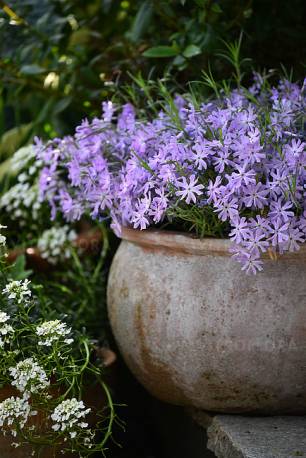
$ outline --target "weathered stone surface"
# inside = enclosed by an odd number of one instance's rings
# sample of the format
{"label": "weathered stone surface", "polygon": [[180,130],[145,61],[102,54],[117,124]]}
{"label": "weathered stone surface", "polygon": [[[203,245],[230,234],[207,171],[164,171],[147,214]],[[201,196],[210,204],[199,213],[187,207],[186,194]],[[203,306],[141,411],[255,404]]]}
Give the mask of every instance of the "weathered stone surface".
{"label": "weathered stone surface", "polygon": [[221,416],[217,415],[214,419],[211,425],[208,429],[208,448],[214,452],[217,458],[287,458],[306,457],[306,417],[289,416],[285,417],[263,417]]}
{"label": "weathered stone surface", "polygon": [[306,292],[306,247],[288,257],[282,257],[276,262],[266,259],[264,271],[255,276],[246,276],[229,252],[230,241],[207,238],[201,240],[165,231],[136,231],[124,229],[122,233],[123,241],[114,257],[108,283],[108,312],[114,335],[125,361],[135,376],[151,394],[163,401],[184,406],[192,406],[208,411],[240,414],[306,414],[306,319],[305,314]]}

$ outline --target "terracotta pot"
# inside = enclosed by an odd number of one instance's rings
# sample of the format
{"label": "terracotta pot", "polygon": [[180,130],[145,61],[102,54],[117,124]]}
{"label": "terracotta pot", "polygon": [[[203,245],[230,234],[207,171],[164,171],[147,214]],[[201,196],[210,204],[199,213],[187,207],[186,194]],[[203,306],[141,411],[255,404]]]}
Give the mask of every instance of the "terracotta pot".
{"label": "terracotta pot", "polygon": [[[88,415],[86,419],[90,426],[94,426],[98,419],[96,414],[107,407],[107,399],[102,387],[98,383],[94,383],[87,388],[82,398],[86,406],[91,408],[92,412]],[[3,436],[0,431],[0,454],[1,458],[25,458],[32,457],[33,447],[24,445],[16,448],[11,443],[18,442],[18,438],[14,438],[10,435]],[[104,379],[111,387],[114,383],[114,367],[117,357],[113,351],[107,348],[103,347],[97,349],[97,356],[101,359],[106,370]],[[48,447],[44,448],[40,456],[44,458],[58,458],[56,457],[73,458],[79,455],[75,453],[61,453],[60,447]],[[35,425],[38,431],[45,431],[51,427],[44,414],[38,411],[38,414],[34,416],[29,420],[31,425]],[[20,393],[15,389],[11,387],[4,387],[0,389],[0,402],[11,396],[20,396]]]}
{"label": "terracotta pot", "polygon": [[281,257],[276,262],[268,258],[265,263],[264,271],[254,276],[247,276],[230,256],[228,240],[206,239],[201,240],[182,234],[147,230],[142,232],[124,229],[121,244],[114,258],[110,273],[108,287],[108,304],[109,316],[115,338],[128,366],[143,385],[159,399],[174,404],[192,406],[212,411],[234,413],[306,413],[306,250],[303,246],[299,252]]}

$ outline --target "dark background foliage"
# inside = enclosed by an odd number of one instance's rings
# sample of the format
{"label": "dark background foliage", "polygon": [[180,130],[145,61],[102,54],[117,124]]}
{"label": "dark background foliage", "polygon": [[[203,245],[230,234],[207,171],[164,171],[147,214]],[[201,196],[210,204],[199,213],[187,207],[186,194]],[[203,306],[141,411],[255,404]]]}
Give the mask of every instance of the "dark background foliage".
{"label": "dark background foliage", "polygon": [[289,70],[294,67],[294,78],[302,78],[305,71],[304,62],[306,10],[306,2],[302,0],[206,0],[135,0],[131,1],[103,0],[0,0],[0,135],[2,139],[0,154],[5,155],[30,138],[34,133],[49,137],[69,132],[85,116],[99,114],[102,100],[113,96],[123,84],[131,81],[128,72],[135,75],[140,71],[145,78],[160,78],[166,73],[171,75],[171,81],[184,86],[188,81],[201,79],[201,70],[207,70],[210,65],[216,78],[226,78],[230,73],[229,65],[217,54],[224,49],[224,42],[229,43],[238,38],[243,30],[242,56],[252,58],[252,64],[255,69],[279,68],[282,64]]}

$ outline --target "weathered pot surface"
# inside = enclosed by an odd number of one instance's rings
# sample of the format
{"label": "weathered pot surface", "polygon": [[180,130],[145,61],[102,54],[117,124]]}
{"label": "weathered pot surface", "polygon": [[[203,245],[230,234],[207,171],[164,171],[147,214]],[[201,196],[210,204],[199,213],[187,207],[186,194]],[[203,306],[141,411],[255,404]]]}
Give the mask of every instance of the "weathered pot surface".
{"label": "weathered pot surface", "polygon": [[114,258],[109,278],[108,291],[109,316],[114,334],[125,361],[138,379],[152,394],[164,401],[180,405],[190,405],[207,410],[237,413],[306,413],[306,250],[303,246],[299,252],[281,257],[276,262],[267,257],[263,271],[255,276],[247,276],[231,257],[228,249],[231,243],[226,240],[205,239],[199,240],[183,234],[147,230],[140,232],[123,228],[122,242]]}

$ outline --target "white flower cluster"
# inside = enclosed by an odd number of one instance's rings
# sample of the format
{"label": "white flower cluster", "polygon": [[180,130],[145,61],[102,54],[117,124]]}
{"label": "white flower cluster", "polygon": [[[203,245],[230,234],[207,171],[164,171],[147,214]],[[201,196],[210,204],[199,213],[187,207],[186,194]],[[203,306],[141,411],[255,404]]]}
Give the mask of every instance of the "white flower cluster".
{"label": "white flower cluster", "polygon": [[9,212],[12,219],[18,219],[20,225],[25,225],[30,213],[33,220],[37,220],[39,215],[39,211],[41,207],[41,202],[39,198],[39,191],[36,178],[39,170],[42,166],[42,162],[35,158],[36,154],[33,145],[31,145],[19,149],[13,156],[11,160],[11,167],[14,172],[18,172],[18,183],[7,191],[0,199],[0,208],[2,208]]}
{"label": "white flower cluster", "polygon": [[28,420],[29,416],[37,415],[37,411],[32,411],[29,402],[24,398],[15,397],[11,397],[6,399],[0,403],[0,426],[3,432],[5,431],[4,427],[10,427],[10,431],[13,436],[17,436],[17,432],[14,428],[14,424],[17,424],[19,428],[23,428]]}
{"label": "white flower cluster", "polygon": [[73,338],[65,338],[65,336],[69,335],[71,331],[71,328],[67,327],[67,325],[59,320],[54,320],[50,321],[47,321],[36,327],[36,333],[40,338],[38,345],[45,346],[50,346],[54,343],[64,338],[64,343],[69,344],[73,342]]}
{"label": "white flower cluster", "polygon": [[13,327],[6,323],[10,318],[10,316],[4,312],[0,311],[0,348],[2,348],[7,341],[10,334],[12,334],[14,332]]}
{"label": "white flower cluster", "polygon": [[27,279],[23,280],[16,280],[12,281],[6,285],[6,286],[2,291],[8,298],[9,299],[14,299],[19,304],[24,303],[26,304],[31,296],[31,291],[29,288],[30,281]]}
{"label": "white flower cluster", "polygon": [[37,184],[32,184],[26,181],[28,177],[24,172],[18,176],[18,183],[10,188],[0,199],[0,208],[4,208],[7,213],[9,213],[11,218],[17,220],[21,225],[25,225],[30,213],[33,220],[37,220],[39,215],[39,211],[42,205],[39,196],[39,192]]}
{"label": "white flower cluster", "polygon": [[68,225],[65,225],[61,227],[52,227],[51,229],[44,231],[42,235],[38,241],[38,247],[41,253],[41,256],[49,261],[50,263],[55,264],[71,257],[71,243],[76,239],[77,235],[75,231],[70,229]]}
{"label": "white flower cluster", "polygon": [[[0,233],[0,247],[3,246],[7,245],[6,244],[6,237]],[[4,228],[5,228],[7,227],[0,224],[0,230]]]}
{"label": "white flower cluster", "polygon": [[[55,424],[52,427],[54,431],[60,431],[69,433],[69,434],[72,439],[76,437],[78,433],[78,429],[84,429],[88,427],[88,423],[83,421],[85,417],[91,410],[90,408],[86,408],[83,401],[79,401],[75,398],[71,398],[62,402],[56,407],[51,415],[51,418]],[[90,435],[90,430],[88,432]]]}
{"label": "white flower cluster", "polygon": [[34,394],[38,392],[47,388],[50,384],[50,383],[45,372],[38,364],[33,358],[28,358],[22,361],[21,361],[14,367],[9,367],[9,372],[13,380],[11,384],[16,387],[19,391],[24,392],[26,397],[28,397],[30,393]]}
{"label": "white flower cluster", "polygon": [[18,172],[22,170],[31,163],[33,163],[28,169],[28,173],[31,175],[35,174],[42,165],[42,161],[36,159],[36,155],[34,145],[29,145],[21,148],[17,150],[14,154],[11,159],[11,167],[13,171]]}

